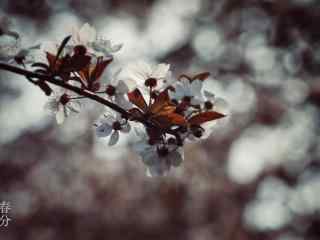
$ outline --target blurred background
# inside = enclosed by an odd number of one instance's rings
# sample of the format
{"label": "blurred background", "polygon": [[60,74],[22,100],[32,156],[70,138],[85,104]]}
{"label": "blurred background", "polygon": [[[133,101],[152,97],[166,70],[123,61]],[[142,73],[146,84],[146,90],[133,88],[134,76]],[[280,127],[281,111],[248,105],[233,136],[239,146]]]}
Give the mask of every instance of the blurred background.
{"label": "blurred background", "polygon": [[11,20],[13,29],[21,34],[23,46],[29,46],[49,40],[61,41],[73,28],[88,22],[97,28],[98,32],[114,42],[125,44],[108,70],[106,77],[123,65],[139,60],[170,63],[174,74],[208,71],[212,74],[205,87],[228,101],[232,113],[228,122],[218,128],[208,140],[186,146],[184,164],[164,178],[147,178],[141,160],[129,148],[134,137],[123,138],[116,147],[107,147],[107,140],[95,138],[93,124],[101,112],[101,107],[89,102],[85,102],[86,108],[80,115],[69,118],[61,127],[42,109],[47,99],[41,91],[18,76],[0,71],[0,201],[9,201],[11,205],[9,228],[0,228],[0,239],[9,240],[96,239],[168,239],[209,240],[285,240],[320,239],[320,126],[320,80],[320,2],[316,0],[145,0],[137,1],[117,0],[0,0],[0,13]]}

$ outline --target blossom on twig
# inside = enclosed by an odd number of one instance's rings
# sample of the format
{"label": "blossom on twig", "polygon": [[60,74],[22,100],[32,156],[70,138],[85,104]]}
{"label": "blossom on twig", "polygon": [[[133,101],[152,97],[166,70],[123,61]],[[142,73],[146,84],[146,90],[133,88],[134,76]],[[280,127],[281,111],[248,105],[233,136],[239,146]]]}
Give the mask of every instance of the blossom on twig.
{"label": "blossom on twig", "polygon": [[[170,70],[170,64],[151,64],[140,61],[129,65],[125,68],[116,72],[111,79],[104,81],[104,74],[113,60],[112,54],[120,49],[120,45],[111,46],[111,42],[98,37],[95,29],[87,23],[71,35],[67,37],[58,45],[54,45],[53,51],[46,51],[46,62],[40,61],[32,64],[34,71],[22,70],[9,66],[5,68],[26,76],[28,80],[42,89],[46,95],[51,95],[45,107],[50,113],[55,115],[58,124],[62,124],[69,115],[80,111],[80,100],[89,98],[109,108],[94,125],[97,137],[108,138],[108,146],[116,145],[122,133],[129,133],[131,129],[131,123],[139,123],[140,129],[135,130],[140,140],[133,144],[133,150],[139,154],[146,167],[147,174],[151,176],[160,176],[165,175],[173,168],[180,166],[184,159],[183,147],[186,141],[196,141],[207,138],[213,130],[217,122],[228,114],[226,101],[203,89],[203,82],[208,80],[210,74],[206,71],[192,76],[183,73],[176,79]],[[59,86],[63,91],[53,91],[51,84]],[[68,91],[73,91],[75,95],[71,95]],[[23,50],[20,57],[24,58]]]}

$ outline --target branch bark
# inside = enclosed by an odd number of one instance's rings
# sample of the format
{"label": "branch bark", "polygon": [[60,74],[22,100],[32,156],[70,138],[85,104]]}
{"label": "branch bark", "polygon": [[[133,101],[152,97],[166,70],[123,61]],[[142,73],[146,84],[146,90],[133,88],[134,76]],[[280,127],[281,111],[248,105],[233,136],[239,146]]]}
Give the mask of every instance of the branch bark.
{"label": "branch bark", "polygon": [[126,111],[126,110],[111,102],[99,96],[94,93],[84,89],[74,86],[62,81],[57,79],[53,76],[46,75],[32,72],[9,64],[3,63],[0,62],[0,69],[5,70],[9,72],[15,73],[19,75],[25,76],[27,78],[34,78],[40,80],[45,81],[50,83],[61,87],[72,91],[82,96],[84,96],[95,101],[104,105],[116,111],[121,114],[122,114],[123,117],[128,118],[130,117],[130,113]]}

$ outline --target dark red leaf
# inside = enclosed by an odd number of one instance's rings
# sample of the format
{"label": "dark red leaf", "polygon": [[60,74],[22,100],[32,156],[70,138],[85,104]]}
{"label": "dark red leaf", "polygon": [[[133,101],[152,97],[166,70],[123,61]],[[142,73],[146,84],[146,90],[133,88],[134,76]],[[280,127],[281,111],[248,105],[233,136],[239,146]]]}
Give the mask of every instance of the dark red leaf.
{"label": "dark red leaf", "polygon": [[210,75],[210,73],[208,72],[203,72],[198,74],[194,76],[193,75],[192,81],[195,80],[199,80],[203,81],[207,79]]}
{"label": "dark red leaf", "polygon": [[194,125],[200,125],[206,122],[214,120],[225,117],[226,115],[223,114],[218,112],[212,111],[208,111],[206,112],[200,113],[192,117],[188,120],[189,124]]}
{"label": "dark red leaf", "polygon": [[136,89],[128,93],[128,95],[129,101],[138,107],[145,112],[147,111],[147,104],[144,98],[139,89],[136,88]]}

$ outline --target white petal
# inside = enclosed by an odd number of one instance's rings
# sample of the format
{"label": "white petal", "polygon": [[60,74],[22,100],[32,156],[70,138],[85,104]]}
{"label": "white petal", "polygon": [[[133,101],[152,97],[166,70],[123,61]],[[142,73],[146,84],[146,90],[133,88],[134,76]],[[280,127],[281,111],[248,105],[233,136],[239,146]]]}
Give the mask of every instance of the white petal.
{"label": "white petal", "polygon": [[183,157],[181,153],[177,151],[173,151],[175,152],[171,152],[168,157],[169,158],[172,165],[176,167],[179,166],[182,162],[183,161]]}
{"label": "white petal", "polygon": [[207,99],[208,97],[208,100],[210,100],[214,99],[215,95],[212,93],[206,90],[204,90],[204,95]]}
{"label": "white petal", "polygon": [[147,150],[145,149],[147,149],[151,146],[145,141],[137,141],[139,142],[135,142],[132,146],[133,151],[134,151],[140,155],[143,155],[141,154]]}
{"label": "white petal", "polygon": [[173,98],[177,99],[178,100],[182,99],[185,96],[189,96],[187,95],[186,94],[185,88],[181,85],[177,85],[175,89],[175,92],[173,92]]}
{"label": "white petal", "polygon": [[128,93],[129,91],[129,89],[127,85],[124,81],[120,80],[118,83],[117,87],[116,88],[119,93],[124,94]]}
{"label": "white petal", "polygon": [[202,85],[202,81],[198,80],[194,80],[191,84],[191,90],[195,97],[196,96],[201,94]]}
{"label": "white petal", "polygon": [[67,114],[66,113],[64,107],[60,106],[62,107],[59,107],[59,109],[56,113],[56,120],[58,124],[62,124],[63,123],[65,119]]}
{"label": "white petal", "polygon": [[132,108],[132,104],[126,99],[124,95],[118,95],[118,93],[115,97],[115,103],[121,107],[127,110],[131,108]]}
{"label": "white petal", "polygon": [[137,136],[138,137],[143,141],[145,141],[147,138],[147,134],[144,128],[140,127],[134,127],[134,131]]}
{"label": "white petal", "polygon": [[137,82],[137,84],[139,84],[144,85],[144,81],[151,76],[152,72],[151,66],[148,63],[141,61],[134,64],[129,65],[129,70],[131,74],[130,78]]}
{"label": "white petal", "polygon": [[123,46],[123,44],[118,44],[111,46],[111,52],[114,52],[112,53],[119,51]]}
{"label": "white petal", "polygon": [[108,145],[111,146],[115,145],[118,141],[119,139],[119,131],[113,131],[113,132],[110,138]]}
{"label": "white petal", "polygon": [[149,176],[154,177],[164,176],[169,171],[170,167],[165,161],[161,161],[156,164],[148,166],[148,172],[147,172]]}
{"label": "white petal", "polygon": [[105,113],[104,113],[102,118],[100,120],[101,123],[106,123],[110,125],[111,125],[117,120],[117,116],[115,112],[112,111],[108,108],[107,107]]}
{"label": "white petal", "polygon": [[190,86],[190,81],[188,79],[184,78],[183,77],[180,81],[180,82],[183,86],[188,87]]}
{"label": "white petal", "polygon": [[140,154],[141,154],[142,160],[146,165],[151,166],[157,164],[160,160],[157,153],[152,146],[148,145]]}
{"label": "white petal", "polygon": [[79,32],[79,38],[81,43],[86,44],[95,40],[96,38],[96,31],[92,26],[91,28],[90,24],[86,23],[81,28]]}
{"label": "white petal", "polygon": [[214,106],[213,107],[214,111],[216,111],[222,113],[226,115],[229,115],[230,114],[230,110],[229,105],[226,100],[225,100],[222,98],[216,98],[214,102]]}
{"label": "white petal", "polygon": [[154,69],[151,76],[154,78],[158,79],[162,79],[166,78],[169,70],[170,66],[169,64],[158,64]]}
{"label": "white petal", "polygon": [[124,125],[123,125],[120,131],[124,133],[129,133],[131,129],[131,127],[129,123],[128,123]]}
{"label": "white petal", "polygon": [[44,106],[44,110],[49,114],[51,115],[55,115],[57,113],[58,109],[58,107],[59,103],[53,98],[51,99],[49,99]]}
{"label": "white petal", "polygon": [[119,76],[122,72],[122,69],[120,68],[112,74],[112,78],[111,79],[108,83],[114,86],[116,86],[118,84],[119,80]]}
{"label": "white petal", "polygon": [[99,137],[106,137],[110,135],[113,129],[112,126],[106,123],[105,123],[103,124],[102,124],[97,127],[96,128],[96,135]]}
{"label": "white petal", "polygon": [[81,103],[78,101],[71,101],[67,104],[66,108],[67,107],[74,113],[79,113],[81,109]]}

